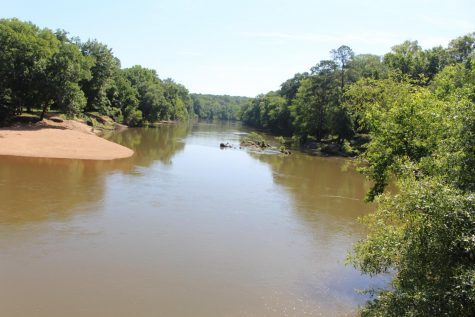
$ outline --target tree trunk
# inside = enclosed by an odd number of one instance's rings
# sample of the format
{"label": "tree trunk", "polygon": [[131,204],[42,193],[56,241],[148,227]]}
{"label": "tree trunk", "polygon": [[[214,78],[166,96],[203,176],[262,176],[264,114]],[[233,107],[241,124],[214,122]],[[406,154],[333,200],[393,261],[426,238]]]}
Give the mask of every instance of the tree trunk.
{"label": "tree trunk", "polygon": [[40,116],[40,121],[42,121],[43,120],[48,108],[49,104],[50,103],[46,102],[43,107],[42,112]]}
{"label": "tree trunk", "polygon": [[342,65],[342,68],[341,72],[342,70],[341,83],[341,94],[343,94],[344,84],[344,74],[345,76],[344,72],[345,64]]}

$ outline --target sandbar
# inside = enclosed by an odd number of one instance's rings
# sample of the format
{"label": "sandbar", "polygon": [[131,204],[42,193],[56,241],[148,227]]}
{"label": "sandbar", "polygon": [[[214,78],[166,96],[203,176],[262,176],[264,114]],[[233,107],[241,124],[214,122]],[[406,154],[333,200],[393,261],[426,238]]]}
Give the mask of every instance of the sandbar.
{"label": "sandbar", "polygon": [[134,153],[131,149],[107,140],[98,136],[94,133],[92,128],[83,123],[72,120],[65,120],[60,123],[54,122],[50,120],[45,120],[33,125],[19,125],[7,128],[0,128],[0,155],[31,157],[50,158],[76,159],[93,160],[110,160],[130,157]]}

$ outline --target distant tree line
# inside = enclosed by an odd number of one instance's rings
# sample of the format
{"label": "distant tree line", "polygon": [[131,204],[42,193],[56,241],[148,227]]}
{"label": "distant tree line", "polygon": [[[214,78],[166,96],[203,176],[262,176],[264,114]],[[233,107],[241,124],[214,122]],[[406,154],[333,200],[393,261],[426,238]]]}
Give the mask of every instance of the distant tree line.
{"label": "distant tree line", "polygon": [[114,56],[112,50],[106,45],[95,40],[81,42],[79,38],[72,38],[63,30],[54,31],[40,28],[33,24],[15,19],[0,19],[0,121],[7,121],[26,111],[41,110],[41,119],[50,110],[56,110],[71,116],[79,115],[85,112],[98,112],[112,117],[117,121],[132,125],[139,125],[145,122],[153,122],[161,120],[183,120],[194,116],[192,99],[186,88],[170,79],[160,80],[155,70],[138,66],[122,69],[118,58]]}
{"label": "distant tree line", "polygon": [[246,97],[223,95],[197,94],[191,94],[193,101],[193,106],[195,114],[201,119],[208,120],[239,120],[239,111],[245,104],[251,100],[252,98]]}

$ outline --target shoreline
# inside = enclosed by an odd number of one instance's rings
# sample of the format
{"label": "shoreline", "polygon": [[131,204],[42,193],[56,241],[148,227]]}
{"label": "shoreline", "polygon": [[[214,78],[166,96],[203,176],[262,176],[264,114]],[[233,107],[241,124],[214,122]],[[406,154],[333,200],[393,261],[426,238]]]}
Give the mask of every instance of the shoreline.
{"label": "shoreline", "polygon": [[32,124],[18,124],[10,127],[0,128],[0,156],[32,157],[43,158],[73,159],[90,160],[111,160],[131,157],[135,152],[128,148],[100,137],[93,133],[94,129],[84,123],[73,120],[61,120],[55,121],[48,119]]}

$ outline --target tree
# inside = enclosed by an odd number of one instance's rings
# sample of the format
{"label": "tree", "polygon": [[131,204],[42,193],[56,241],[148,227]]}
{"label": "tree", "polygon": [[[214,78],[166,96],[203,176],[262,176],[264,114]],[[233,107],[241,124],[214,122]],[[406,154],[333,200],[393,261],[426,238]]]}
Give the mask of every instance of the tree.
{"label": "tree", "polygon": [[363,79],[351,86],[346,95],[348,99],[346,105],[356,114],[355,119],[359,122],[359,126],[369,131],[371,141],[361,159],[369,163],[360,169],[374,182],[372,189],[368,194],[368,199],[372,200],[378,195],[382,193],[392,175],[400,176],[404,171],[403,165],[417,163],[433,151],[437,142],[438,133],[442,133],[443,129],[438,123],[437,118],[440,114],[441,104],[430,92],[427,88],[414,86],[407,80],[400,81],[391,78],[384,80]]}
{"label": "tree", "polygon": [[430,83],[436,75],[446,67],[449,63],[449,55],[446,49],[445,49],[440,46],[424,51],[425,66],[424,71],[424,75],[427,79]]}
{"label": "tree", "polygon": [[139,66],[126,70],[121,70],[120,62],[106,45],[92,39],[82,44],[78,38],[69,38],[67,31],[59,30],[54,33],[47,29],[41,29],[31,23],[22,22],[16,19],[0,19],[0,120],[5,121],[13,118],[25,109],[29,112],[41,108],[40,120],[44,117],[49,108],[54,108],[72,117],[86,111],[96,111],[111,117],[115,120],[134,125],[141,124],[143,120],[152,122],[163,119],[187,119],[193,115],[192,100],[186,88],[170,79],[163,81],[159,79],[156,72]]}
{"label": "tree", "polygon": [[243,107],[243,111],[240,118],[247,124],[276,133],[283,134],[289,134],[289,118],[290,114],[286,99],[276,92],[270,92],[265,95],[260,95],[255,98],[245,106]]}
{"label": "tree", "polygon": [[348,65],[354,57],[354,54],[350,47],[344,45],[337,48],[339,49],[333,50],[331,52],[334,61],[339,68],[341,73],[340,75],[341,81],[341,91],[343,92],[344,89],[345,71],[347,69]]}
{"label": "tree", "polygon": [[25,106],[28,112],[34,107],[39,107],[50,102],[47,95],[43,93],[47,88],[44,81],[47,77],[47,68],[53,55],[58,52],[60,43],[52,32],[47,29],[40,29],[31,23],[22,22],[16,19],[1,19],[0,24],[0,87],[2,90],[1,95],[3,119],[13,116],[22,112]]}
{"label": "tree", "polygon": [[387,71],[386,66],[382,63],[382,59],[380,56],[369,54],[361,54],[355,56],[348,64],[348,74],[349,82],[353,83],[362,78],[383,79],[387,77]]}
{"label": "tree", "polygon": [[421,80],[425,73],[425,67],[426,63],[425,56],[421,47],[419,46],[417,41],[406,41],[401,44],[392,47],[390,52],[384,55],[383,63],[391,69],[399,71],[401,74],[406,75],[415,80]]}
{"label": "tree", "polygon": [[139,96],[137,90],[128,79],[125,72],[121,69],[117,69],[114,74],[113,79],[113,83],[107,91],[107,96],[113,108],[117,109],[116,113],[118,114],[114,120],[121,121],[130,126],[137,126],[141,124],[142,120],[142,112],[138,109],[139,103]]}
{"label": "tree", "polygon": [[302,141],[306,141],[309,136],[314,137],[319,141],[329,132],[329,109],[335,106],[339,99],[339,85],[337,75],[337,64],[333,61],[322,61],[311,69],[312,73],[307,79],[302,80],[295,99],[293,101],[291,108],[291,113],[293,120],[295,131],[300,137]]}
{"label": "tree", "polygon": [[[438,159],[427,161],[433,163],[431,172],[449,176],[450,184],[465,191],[475,191],[475,143],[475,68],[467,68],[464,64],[450,65],[437,75],[433,83],[433,91],[439,100],[448,105],[446,111],[445,116],[447,123],[447,127],[445,127],[444,140],[439,142],[439,146],[436,154]],[[475,56],[471,61],[475,63]]]}
{"label": "tree", "polygon": [[193,102],[193,107],[196,115],[201,119],[212,120],[216,119],[225,120],[238,120],[245,105],[252,98],[237,96],[220,95],[198,94],[191,94]]}
{"label": "tree", "polygon": [[114,74],[120,66],[120,62],[112,55],[112,50],[105,45],[95,40],[90,40],[80,45],[83,55],[93,58],[94,64],[91,69],[92,76],[87,80],[81,81],[81,86],[87,99],[86,111],[97,111],[103,114],[107,115],[111,114],[111,105],[109,100],[107,97],[107,90],[112,86]]}
{"label": "tree", "polygon": [[261,113],[259,105],[260,103],[260,99],[264,97],[264,95],[259,95],[250,101],[242,107],[241,112],[240,118],[244,123],[254,127],[261,127],[261,123],[260,114]]}
{"label": "tree", "polygon": [[369,227],[368,237],[357,245],[352,260],[356,267],[366,274],[374,275],[394,271],[390,289],[377,291],[375,298],[362,309],[362,316],[473,316],[475,312],[475,244],[473,238],[475,223],[475,202],[472,194],[462,192],[447,185],[435,178],[425,178],[417,180],[412,177],[399,182],[399,194],[394,197],[385,195],[379,199],[379,206],[376,212],[364,218]]}
{"label": "tree", "polygon": [[301,81],[309,76],[310,75],[306,72],[303,73],[299,73],[295,74],[293,78],[289,79],[283,83],[281,85],[280,94],[287,99],[289,104],[291,103],[291,102],[296,96],[298,89],[300,86]]}
{"label": "tree", "polygon": [[163,115],[168,119],[175,120],[185,120],[189,118],[192,112],[192,100],[187,89],[182,85],[176,83],[171,79],[167,79],[163,81],[164,91],[164,96],[167,103],[167,113]]}
{"label": "tree", "polygon": [[[77,45],[67,38],[67,34],[63,31],[56,31],[56,37],[60,42],[59,49],[51,58],[46,69],[45,74],[44,82],[47,86],[43,93],[47,99],[51,99],[55,107],[69,115],[76,115],[82,112],[86,105],[86,99],[78,84],[80,81],[92,79],[90,70],[95,61],[90,56],[84,56]],[[40,119],[43,119],[48,107],[48,103],[44,104]]]}
{"label": "tree", "polygon": [[[389,89],[385,83],[379,85],[373,81],[356,83],[360,85],[376,85],[359,93],[359,100],[367,100],[367,119],[373,128],[372,137],[366,155],[367,170],[371,171],[371,178],[379,182],[389,175],[397,180],[398,188],[397,194],[385,193],[377,197],[378,205],[376,212],[364,218],[369,230],[367,238],[357,244],[350,260],[361,272],[372,275],[391,272],[393,276],[390,289],[372,290],[375,295],[362,310],[362,316],[473,316],[475,312],[475,168],[475,104],[473,98],[474,72],[462,64],[447,67],[436,76],[430,88],[412,86],[408,81],[392,83]],[[357,92],[350,89],[351,96]]]}
{"label": "tree", "polygon": [[138,65],[124,70],[126,76],[133,87],[137,90],[139,103],[138,108],[142,113],[143,118],[149,122],[154,122],[163,119],[167,112],[166,105],[166,101],[164,95],[164,88],[155,70],[148,69]]}
{"label": "tree", "polygon": [[451,59],[454,63],[465,63],[469,61],[474,57],[475,45],[475,32],[473,32],[457,38],[453,40],[449,43],[448,51]]}

